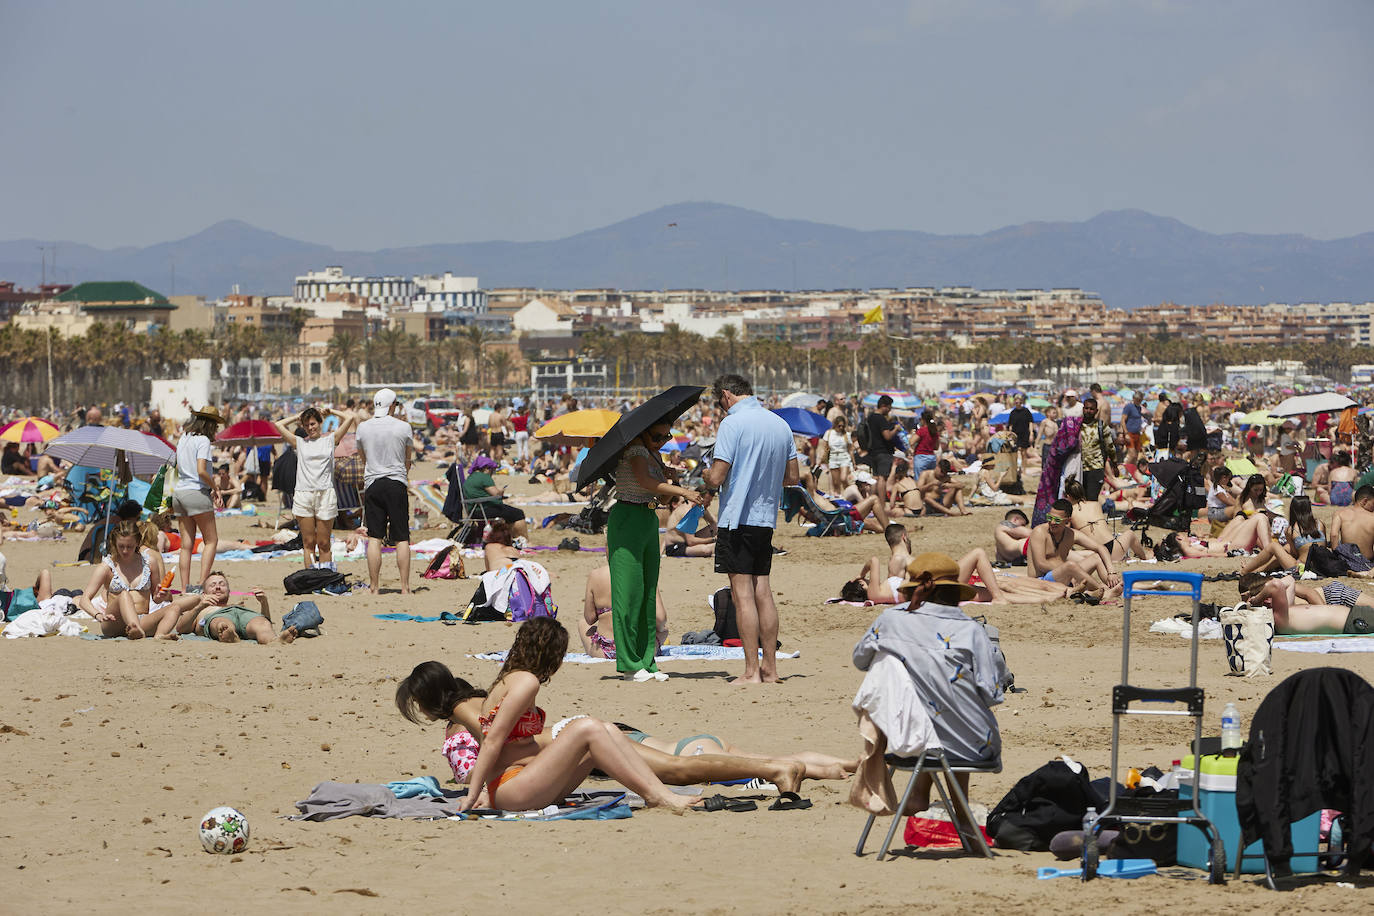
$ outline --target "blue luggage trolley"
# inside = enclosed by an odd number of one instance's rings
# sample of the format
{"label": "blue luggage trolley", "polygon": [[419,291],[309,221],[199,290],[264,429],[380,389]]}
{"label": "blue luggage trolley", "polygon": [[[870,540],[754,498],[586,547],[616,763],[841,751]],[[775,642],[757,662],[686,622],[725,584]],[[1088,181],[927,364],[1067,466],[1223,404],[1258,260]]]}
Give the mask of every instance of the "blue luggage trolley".
{"label": "blue luggage trolley", "polygon": [[[1201,746],[1204,691],[1197,686],[1199,608],[1203,578],[1201,573],[1180,571],[1134,570],[1123,573],[1123,613],[1121,682],[1112,689],[1112,731],[1110,792],[1107,808],[1084,828],[1082,881],[1092,880],[1097,874],[1100,852],[1097,833],[1103,828],[1119,829],[1126,823],[1190,825],[1202,830],[1208,841],[1209,884],[1225,884],[1226,863],[1224,845],[1219,833],[1199,807],[1200,793],[1195,792],[1189,800],[1179,800],[1176,815],[1117,814],[1117,781],[1121,717],[1129,715],[1189,716],[1194,720],[1194,749]],[[1189,683],[1187,687],[1149,688],[1131,685],[1129,676],[1131,601],[1139,596],[1191,597],[1193,606]],[[1165,589],[1158,585],[1167,582],[1181,583],[1186,589]],[[1132,707],[1133,703],[1155,708]]]}

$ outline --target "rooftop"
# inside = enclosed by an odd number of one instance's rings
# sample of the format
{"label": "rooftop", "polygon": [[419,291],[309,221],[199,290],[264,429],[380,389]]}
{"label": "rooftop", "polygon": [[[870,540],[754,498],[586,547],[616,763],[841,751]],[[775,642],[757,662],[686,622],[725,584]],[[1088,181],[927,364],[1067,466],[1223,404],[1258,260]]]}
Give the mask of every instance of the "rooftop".
{"label": "rooftop", "polygon": [[55,301],[85,303],[135,305],[170,305],[169,301],[162,295],[138,283],[130,281],[98,281],[82,283],[57,296]]}

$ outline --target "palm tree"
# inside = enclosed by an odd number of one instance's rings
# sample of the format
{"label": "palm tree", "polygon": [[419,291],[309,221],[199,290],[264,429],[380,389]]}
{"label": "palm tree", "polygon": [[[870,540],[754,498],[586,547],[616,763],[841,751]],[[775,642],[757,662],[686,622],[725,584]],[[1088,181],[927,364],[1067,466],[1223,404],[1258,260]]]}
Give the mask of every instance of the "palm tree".
{"label": "palm tree", "polygon": [[267,332],[265,336],[265,351],[273,361],[268,374],[276,376],[276,393],[287,393],[286,376],[286,356],[295,346],[297,342],[296,336],[285,330]]}
{"label": "palm tree", "polygon": [[484,361],[484,348],[492,339],[494,335],[478,324],[472,324],[463,329],[461,336],[468,346],[471,355],[475,386],[480,388],[482,384],[482,365]]}
{"label": "palm tree", "polygon": [[351,376],[354,365],[358,362],[363,350],[362,342],[350,332],[344,331],[335,334],[328,342],[326,352],[328,364],[332,372],[343,370],[345,374],[345,390],[351,390]]}
{"label": "palm tree", "polygon": [[512,354],[510,350],[503,348],[494,351],[491,356],[489,362],[495,377],[496,388],[501,389],[505,387],[506,380],[513,366]]}

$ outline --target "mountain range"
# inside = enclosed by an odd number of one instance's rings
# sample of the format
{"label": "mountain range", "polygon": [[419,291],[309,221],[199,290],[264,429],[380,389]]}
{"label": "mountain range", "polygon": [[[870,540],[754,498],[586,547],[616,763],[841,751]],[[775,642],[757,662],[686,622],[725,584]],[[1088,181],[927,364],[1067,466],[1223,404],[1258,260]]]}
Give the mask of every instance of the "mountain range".
{"label": "mountain range", "polygon": [[[1109,211],[1082,222],[1030,222],[976,235],[941,235],[905,230],[862,231],[814,222],[780,219],[755,211],[716,203],[679,203],[553,241],[438,244],[366,252],[342,250],[289,238],[234,220],[222,221],[188,238],[144,247],[100,249],[74,242],[57,242],[56,278],[63,282],[132,279],[167,295],[192,293],[214,298],[238,288],[242,293],[288,295],[298,274],[340,264],[346,274],[374,276],[444,273],[478,277],[482,287],[602,288],[803,289],[810,290],[960,286],[988,289],[1075,287],[1099,293],[1109,306],[1131,308],[1160,302],[1249,304],[1374,300],[1374,232],[1325,242],[1300,235],[1210,234],[1172,219],[1136,210]],[[21,239],[0,243],[0,278],[35,287],[42,271],[39,246],[52,250],[53,241]]]}

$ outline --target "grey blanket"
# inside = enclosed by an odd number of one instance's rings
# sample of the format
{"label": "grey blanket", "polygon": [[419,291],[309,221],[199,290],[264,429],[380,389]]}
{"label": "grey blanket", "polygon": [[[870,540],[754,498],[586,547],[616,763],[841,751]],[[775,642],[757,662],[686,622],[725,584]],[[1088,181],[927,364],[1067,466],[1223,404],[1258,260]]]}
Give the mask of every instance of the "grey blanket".
{"label": "grey blanket", "polygon": [[300,813],[289,819],[323,821],[357,815],[388,818],[444,818],[458,815],[460,803],[466,792],[445,792],[444,797],[430,797],[399,798],[384,784],[364,784],[327,781],[316,786],[307,799],[295,803]]}

